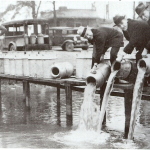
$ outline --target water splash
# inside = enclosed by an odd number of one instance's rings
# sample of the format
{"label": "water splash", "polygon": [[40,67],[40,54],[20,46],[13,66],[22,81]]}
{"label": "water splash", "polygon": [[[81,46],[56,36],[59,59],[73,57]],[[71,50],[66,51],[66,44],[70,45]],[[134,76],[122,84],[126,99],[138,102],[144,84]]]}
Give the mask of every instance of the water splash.
{"label": "water splash", "polygon": [[102,132],[101,133],[101,134],[98,133],[92,130],[82,131],[84,130],[76,129],[78,130],[71,131],[67,133],[62,133],[62,132],[54,134],[54,137],[55,141],[68,145],[85,145],[87,146],[91,144],[95,144],[97,145],[106,143],[106,142],[110,136],[108,133]]}
{"label": "water splash", "polygon": [[57,133],[53,136],[55,140],[66,144],[77,145],[79,144],[80,146],[85,144],[86,142],[86,145],[90,143],[93,144],[105,144],[110,136],[110,134],[103,132],[98,132],[99,130],[99,126],[100,108],[94,101],[95,93],[96,89],[96,85],[92,83],[89,83],[86,87],[84,93],[84,98],[83,103],[82,103],[79,117],[80,117],[78,126],[77,130],[71,131],[67,133]]}
{"label": "water splash", "polygon": [[138,72],[134,88],[133,93],[132,109],[131,113],[130,126],[129,130],[128,139],[132,140],[133,139],[133,135],[136,121],[137,117],[138,110],[139,108],[140,102],[142,95],[143,88],[144,76],[146,71],[146,67],[139,67],[138,70]]}
{"label": "water splash", "polygon": [[118,71],[118,70],[114,71],[110,74],[108,81],[107,82],[107,83],[104,95],[102,104],[101,109],[100,117],[99,122],[99,128],[97,129],[101,130],[102,126],[103,118],[104,120],[104,115],[106,111],[107,106],[109,97],[113,86],[114,80],[115,77]]}
{"label": "water splash", "polygon": [[138,149],[139,148],[138,145],[136,145],[133,141],[124,139],[123,141],[122,139],[122,142],[113,143],[114,148],[119,149]]}
{"label": "water splash", "polygon": [[92,130],[97,131],[98,129],[98,124],[100,112],[100,110],[99,106],[94,103],[94,99],[95,95],[96,87],[93,83],[89,83],[86,87],[84,93],[84,99],[82,104],[81,107],[80,115],[79,124],[78,128],[82,130]]}

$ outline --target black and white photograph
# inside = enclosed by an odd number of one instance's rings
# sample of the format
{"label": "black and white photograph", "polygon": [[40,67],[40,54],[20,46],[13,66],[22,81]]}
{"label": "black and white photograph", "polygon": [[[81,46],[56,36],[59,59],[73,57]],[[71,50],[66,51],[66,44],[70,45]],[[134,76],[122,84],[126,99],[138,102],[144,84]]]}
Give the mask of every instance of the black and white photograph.
{"label": "black and white photograph", "polygon": [[34,0],[30,1],[20,0],[0,0],[0,101],[0,149],[13,149],[17,148],[24,149],[121,149],[150,149],[150,48],[150,1],[144,0],[79,0]]}

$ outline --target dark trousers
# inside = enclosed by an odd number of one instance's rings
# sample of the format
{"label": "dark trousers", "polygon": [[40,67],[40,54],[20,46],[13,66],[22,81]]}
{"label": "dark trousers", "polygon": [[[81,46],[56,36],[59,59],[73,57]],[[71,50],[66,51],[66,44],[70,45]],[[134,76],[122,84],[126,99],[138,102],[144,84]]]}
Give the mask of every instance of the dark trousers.
{"label": "dark trousers", "polygon": [[131,89],[127,89],[123,91],[125,92],[124,96],[124,100],[125,112],[125,123],[124,134],[124,138],[127,139],[128,137],[130,123],[131,113],[132,106],[133,90]]}
{"label": "dark trousers", "polygon": [[142,52],[140,51],[139,50],[136,54],[136,65],[141,58],[142,60]]}
{"label": "dark trousers", "polygon": [[120,48],[121,47],[112,47],[110,53],[110,60],[111,64],[116,60],[118,52]]}

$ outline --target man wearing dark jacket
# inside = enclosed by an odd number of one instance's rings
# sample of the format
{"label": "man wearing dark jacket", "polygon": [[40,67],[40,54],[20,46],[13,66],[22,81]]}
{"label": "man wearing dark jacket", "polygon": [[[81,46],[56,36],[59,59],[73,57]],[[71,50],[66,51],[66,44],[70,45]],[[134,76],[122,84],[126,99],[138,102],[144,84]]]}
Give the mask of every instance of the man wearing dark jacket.
{"label": "man wearing dark jacket", "polygon": [[[118,15],[113,18],[114,19],[114,23],[123,30],[124,35],[129,42],[125,47],[123,50],[123,52],[119,55],[118,56],[116,60],[120,62],[123,58],[125,54],[131,54],[134,49],[135,48],[137,52],[136,55],[136,62],[137,64],[138,60],[142,58],[142,53],[145,47],[148,50],[150,50],[148,46],[148,43],[150,39],[150,27],[147,23],[147,22],[135,20],[127,19],[126,20],[125,16],[118,16]],[[125,109],[125,123],[124,134],[124,138],[127,138],[128,136],[129,129],[130,123],[131,110],[132,106],[132,102],[133,96],[132,98],[133,90],[131,89],[126,89],[125,92],[125,99],[124,103]],[[137,71],[135,66],[132,71],[130,75],[128,80],[132,82],[133,83],[135,83],[136,75]],[[145,85],[147,84],[148,78],[145,81]]]}
{"label": "man wearing dark jacket", "polygon": [[97,63],[98,65],[100,62],[101,57],[104,55],[108,48],[112,47],[111,49],[110,56],[110,60],[111,64],[116,60],[118,51],[119,51],[120,47],[123,47],[123,34],[120,32],[114,29],[115,28],[101,27],[96,29],[92,29],[88,27],[87,28],[80,26],[77,33],[82,37],[84,37],[88,39],[91,44],[93,44],[93,48],[92,63],[93,70],[92,68],[92,73],[94,73],[97,67]]}
{"label": "man wearing dark jacket", "polygon": [[142,58],[142,53],[145,47],[148,51],[150,51],[150,47],[148,43],[150,40],[150,28],[147,22],[137,20],[127,19],[126,20],[125,16],[115,16],[114,19],[114,23],[123,30],[123,32],[125,36],[129,42],[125,47],[124,49],[124,53],[123,53],[116,58],[118,59],[116,60],[121,61],[125,54],[131,54],[135,47],[136,51],[137,49],[136,58],[136,62],[138,62],[138,60]]}

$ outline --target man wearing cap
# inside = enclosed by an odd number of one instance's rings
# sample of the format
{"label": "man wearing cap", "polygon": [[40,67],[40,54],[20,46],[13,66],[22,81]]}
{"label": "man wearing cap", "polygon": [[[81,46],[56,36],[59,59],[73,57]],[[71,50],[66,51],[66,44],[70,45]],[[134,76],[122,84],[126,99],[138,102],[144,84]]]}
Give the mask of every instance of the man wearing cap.
{"label": "man wearing cap", "polygon": [[77,32],[81,37],[82,37],[86,38],[92,45],[93,43],[93,48],[92,63],[92,67],[93,67],[91,72],[94,73],[96,72],[97,64],[99,64],[103,56],[109,47],[113,47],[111,49],[110,56],[110,60],[111,64],[116,60],[117,54],[121,46],[122,48],[123,46],[123,34],[120,32],[114,29],[115,28],[101,27],[96,29],[92,29],[88,27],[84,27],[80,26]]}
{"label": "man wearing cap", "polygon": [[146,22],[137,20],[128,19],[124,16],[122,16],[116,15],[113,19],[115,24],[123,30],[124,35],[129,42],[125,47],[123,51],[124,52],[119,55],[118,55],[116,60],[119,61],[121,61],[126,54],[131,54],[135,47],[136,51],[137,49],[136,58],[136,62],[138,62],[138,60],[142,58],[142,53],[145,47],[149,52],[150,50],[150,46],[149,48],[148,43],[150,40],[150,28],[148,24]]}
{"label": "man wearing cap", "polygon": [[[134,49],[135,48],[137,52],[136,55],[136,62],[137,64],[138,60],[142,58],[142,53],[144,49],[145,48],[149,49],[147,45],[150,39],[150,28],[147,22],[136,20],[128,19],[124,16],[122,16],[116,15],[113,19],[115,24],[122,29],[123,32],[125,37],[129,42],[125,47],[123,50],[123,52],[118,55],[116,60],[119,61],[121,61],[126,54],[131,54]],[[125,99],[124,103],[125,109],[125,123],[124,134],[124,138],[127,138],[128,136],[130,121],[131,112],[132,104],[132,100],[133,90],[131,89],[126,89],[125,91],[124,89],[125,95]],[[131,83],[135,83],[136,76],[137,72],[136,67],[133,67],[129,76],[128,79]],[[147,84],[148,78],[145,80],[145,84]],[[133,65],[135,65],[134,63]]]}
{"label": "man wearing cap", "polygon": [[141,1],[135,9],[135,11],[143,21],[147,21],[150,26],[150,11],[148,10],[149,6],[150,5],[145,6]]}

